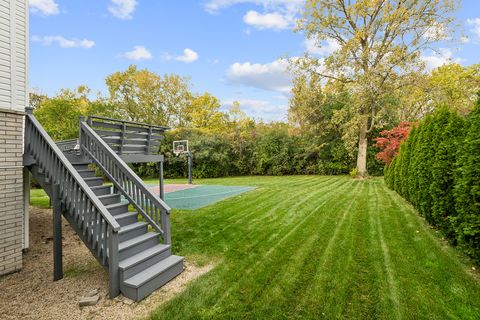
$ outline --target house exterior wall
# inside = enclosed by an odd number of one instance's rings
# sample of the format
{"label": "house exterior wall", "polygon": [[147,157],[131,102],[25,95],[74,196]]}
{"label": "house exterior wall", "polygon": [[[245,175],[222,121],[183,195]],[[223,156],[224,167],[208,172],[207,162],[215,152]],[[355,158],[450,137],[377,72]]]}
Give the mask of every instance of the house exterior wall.
{"label": "house exterior wall", "polygon": [[28,74],[28,7],[27,0],[0,0],[0,275],[16,271],[22,267],[22,248],[28,246],[28,224],[28,215],[25,208],[24,186],[23,149],[23,133],[24,111],[28,104],[28,88],[27,84]]}
{"label": "house exterior wall", "polygon": [[4,274],[16,271],[22,267],[22,254],[24,221],[23,182],[23,165],[22,154],[23,132],[23,115],[15,112],[10,112],[0,111],[0,274]]}

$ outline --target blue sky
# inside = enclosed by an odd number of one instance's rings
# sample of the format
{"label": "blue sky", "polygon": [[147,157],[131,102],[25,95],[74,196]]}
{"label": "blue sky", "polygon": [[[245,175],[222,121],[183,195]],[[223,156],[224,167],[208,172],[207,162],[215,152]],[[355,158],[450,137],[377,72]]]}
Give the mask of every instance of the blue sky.
{"label": "blue sky", "polygon": [[[292,29],[294,20],[304,0],[203,0],[199,1],[183,0],[30,0],[30,86],[33,90],[52,95],[62,88],[73,88],[82,84],[88,85],[92,90],[106,93],[105,77],[113,72],[126,69],[132,63],[160,74],[173,73],[190,77],[194,92],[201,93],[207,91],[221,99],[223,106],[227,107],[234,101],[239,101],[243,110],[250,116],[267,120],[285,120],[288,107],[288,92],[291,82],[281,57],[302,55],[309,47],[302,34],[294,33]],[[462,44],[442,43],[438,45],[440,53],[424,52],[423,57],[428,67],[432,68],[448,61],[454,61],[467,65],[480,62],[480,2],[476,0],[464,0],[456,17],[466,37]],[[324,48],[312,53],[322,55],[335,47],[326,43]]]}

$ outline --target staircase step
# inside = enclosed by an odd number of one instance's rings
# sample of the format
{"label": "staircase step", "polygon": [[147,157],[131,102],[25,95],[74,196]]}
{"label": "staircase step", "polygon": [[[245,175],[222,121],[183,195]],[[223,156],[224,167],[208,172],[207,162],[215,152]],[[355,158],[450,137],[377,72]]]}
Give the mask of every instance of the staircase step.
{"label": "staircase step", "polygon": [[128,203],[114,203],[116,204],[111,204],[106,206],[106,207],[112,215],[120,214],[128,212]]}
{"label": "staircase step", "polygon": [[113,204],[120,203],[121,199],[121,198],[119,193],[113,193],[115,194],[110,194],[98,196],[98,197],[104,205],[109,205]]}
{"label": "staircase step", "polygon": [[157,263],[171,255],[170,245],[158,244],[150,248],[132,256],[119,262],[120,275],[120,279],[124,280],[133,276]]}
{"label": "staircase step", "polygon": [[132,256],[140,252],[159,244],[159,238],[160,234],[153,232],[150,232],[143,234],[134,238],[119,243],[119,260],[123,260]]}
{"label": "staircase step", "polygon": [[78,170],[84,170],[88,169],[88,167],[91,163],[87,161],[71,161],[71,163],[77,171]]}
{"label": "staircase step", "polygon": [[137,222],[138,220],[137,221],[138,212],[127,212],[123,213],[115,215],[115,218],[120,226],[121,227]]}
{"label": "staircase step", "polygon": [[97,186],[91,187],[91,190],[98,196],[111,194],[111,186],[105,186],[101,185],[103,186]]}
{"label": "staircase step", "polygon": [[86,169],[77,169],[77,171],[80,175],[80,176],[84,178],[95,177],[95,172],[94,170]]}
{"label": "staircase step", "polygon": [[121,285],[122,293],[129,298],[135,301],[138,301],[142,299],[171,280],[183,271],[183,257],[173,255],[155,264],[125,281]]}
{"label": "staircase step", "polygon": [[103,178],[99,177],[90,177],[88,178],[84,178],[84,180],[90,187],[95,186],[101,186],[103,183]]}
{"label": "staircase step", "polygon": [[136,222],[134,223],[120,228],[119,233],[119,240],[120,242],[129,240],[147,233],[148,231],[148,224],[145,222]]}

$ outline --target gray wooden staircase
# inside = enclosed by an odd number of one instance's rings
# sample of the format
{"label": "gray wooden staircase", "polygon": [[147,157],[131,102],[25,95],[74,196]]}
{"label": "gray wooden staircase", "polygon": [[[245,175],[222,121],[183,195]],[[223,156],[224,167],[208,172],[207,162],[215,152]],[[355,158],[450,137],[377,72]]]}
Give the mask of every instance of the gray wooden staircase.
{"label": "gray wooden staircase", "polygon": [[[100,263],[109,272],[110,298],[116,297],[120,292],[125,296],[135,301],[139,301],[175,277],[183,271],[183,257],[172,255],[169,219],[170,208],[157,196],[151,193],[141,180],[95,132],[86,122],[80,122],[80,154],[64,154],[48,135],[29,111],[26,118],[25,163],[35,179],[50,196],[54,210],[54,246],[56,251],[54,261],[54,280],[62,278],[61,261],[61,219],[55,216],[63,215]],[[104,178],[96,176],[93,166],[99,168],[112,185],[105,185]]]}

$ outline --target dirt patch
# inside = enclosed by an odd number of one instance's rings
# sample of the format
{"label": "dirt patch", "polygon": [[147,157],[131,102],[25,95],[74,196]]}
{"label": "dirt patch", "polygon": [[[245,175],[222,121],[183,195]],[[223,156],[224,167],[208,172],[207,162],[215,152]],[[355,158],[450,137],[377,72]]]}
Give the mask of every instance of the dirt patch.
{"label": "dirt patch", "polygon": [[[120,296],[112,300],[108,299],[108,276],[106,272],[97,262],[83,243],[63,219],[63,247],[64,279],[53,283],[52,225],[52,215],[50,210],[34,208],[30,210],[30,248],[23,256],[23,269],[19,272],[0,278],[0,314],[2,319],[134,319],[145,317],[158,306],[164,303],[186,288],[189,282],[212,269],[212,264],[199,267],[186,261],[184,272],[172,281],[139,303],[134,303]],[[100,302],[95,306],[80,308],[77,303],[83,295],[95,288],[100,290]]]}

